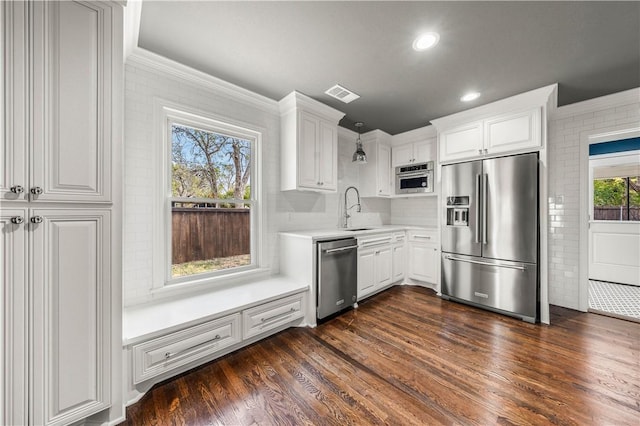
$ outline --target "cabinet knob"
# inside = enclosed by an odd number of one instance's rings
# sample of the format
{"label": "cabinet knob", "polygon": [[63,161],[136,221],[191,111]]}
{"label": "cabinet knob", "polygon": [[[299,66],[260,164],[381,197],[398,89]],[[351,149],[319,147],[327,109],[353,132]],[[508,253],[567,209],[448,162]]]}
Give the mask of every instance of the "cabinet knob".
{"label": "cabinet knob", "polygon": [[15,185],[10,188],[10,191],[15,194],[20,194],[24,192],[24,188],[21,186],[19,185]]}
{"label": "cabinet knob", "polygon": [[34,195],[41,195],[43,193],[43,189],[40,187],[36,187],[38,186],[31,188],[30,192]]}
{"label": "cabinet knob", "polygon": [[484,149],[484,154],[488,154],[488,149]]}
{"label": "cabinet knob", "polygon": [[19,224],[23,223],[24,219],[24,218],[20,216],[16,216],[11,218],[11,223],[15,224]]}
{"label": "cabinet knob", "polygon": [[165,360],[166,359],[169,359],[170,358],[172,354],[170,352],[166,352],[164,355]]}
{"label": "cabinet knob", "polygon": [[482,153],[482,149],[479,149],[478,151],[478,155],[479,153],[481,155]]}
{"label": "cabinet knob", "polygon": [[30,218],[31,223],[38,224],[43,222],[43,218],[44,217],[36,215],[38,216],[34,216]]}

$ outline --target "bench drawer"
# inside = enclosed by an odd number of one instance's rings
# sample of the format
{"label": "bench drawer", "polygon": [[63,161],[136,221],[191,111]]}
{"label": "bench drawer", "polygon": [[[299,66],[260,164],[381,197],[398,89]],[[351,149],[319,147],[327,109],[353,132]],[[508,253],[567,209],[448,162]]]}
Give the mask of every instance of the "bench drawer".
{"label": "bench drawer", "polygon": [[232,315],[205,323],[133,346],[134,383],[139,383],[161,374],[210,355],[241,341],[240,330],[240,313]]}
{"label": "bench drawer", "polygon": [[271,302],[243,311],[243,337],[246,339],[263,333],[289,323],[295,320],[303,317],[302,306],[303,295],[299,294]]}

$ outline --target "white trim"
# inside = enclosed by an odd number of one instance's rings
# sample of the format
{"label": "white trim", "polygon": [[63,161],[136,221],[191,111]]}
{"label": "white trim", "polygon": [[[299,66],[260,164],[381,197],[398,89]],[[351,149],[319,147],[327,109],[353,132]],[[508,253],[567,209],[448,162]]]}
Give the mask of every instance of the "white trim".
{"label": "white trim", "polygon": [[624,91],[587,100],[559,107],[551,114],[550,119],[557,120],[615,107],[631,104],[638,103],[640,99],[640,88],[635,88]]}
{"label": "white trim", "polygon": [[138,46],[139,32],[141,18],[142,2],[144,0],[127,0],[124,10],[124,61],[128,58]]}
{"label": "white trim", "polygon": [[469,123],[485,119],[508,112],[515,113],[544,105],[547,109],[547,113],[553,115],[556,105],[557,84],[554,84],[540,88],[499,100],[467,110],[436,119],[430,121],[438,131],[451,128],[461,124]]}
{"label": "white trim", "polygon": [[[153,280],[150,294],[144,298],[128,301],[129,305],[145,302],[154,299],[197,291],[203,288],[239,281],[244,277],[262,275],[269,272],[264,263],[263,242],[265,238],[263,197],[264,193],[262,186],[261,170],[263,135],[266,130],[256,126],[158,98],[154,98],[154,150],[153,155],[157,185],[154,185],[154,201],[153,218],[154,240],[152,261]],[[251,171],[252,199],[247,201],[252,205],[251,222],[251,265],[243,268],[236,268],[223,273],[197,275],[188,278],[170,279],[170,243],[168,244],[169,215],[167,205],[167,197],[170,180],[169,169],[171,149],[168,139],[168,125],[173,120],[189,123],[215,131],[240,137],[251,141],[252,146]]]}
{"label": "white trim", "polygon": [[[588,303],[589,295],[588,269],[589,265],[588,255],[589,251],[589,242],[588,233],[590,213],[589,204],[590,182],[589,177],[590,173],[589,166],[589,145],[593,143],[605,142],[640,136],[640,127],[629,127],[629,124],[620,124],[607,129],[590,130],[582,131],[580,135],[579,182],[580,186],[579,207],[579,220],[580,224],[579,243],[579,301],[578,299],[579,310],[586,312],[589,307]],[[633,103],[638,103],[637,96]],[[636,96],[640,92],[636,92]]]}
{"label": "white trim", "polygon": [[200,89],[208,89],[224,95],[235,101],[254,106],[265,112],[279,116],[278,102],[203,72],[197,70],[141,48],[135,47],[130,55],[127,59],[127,63],[156,72],[159,72],[195,85]]}

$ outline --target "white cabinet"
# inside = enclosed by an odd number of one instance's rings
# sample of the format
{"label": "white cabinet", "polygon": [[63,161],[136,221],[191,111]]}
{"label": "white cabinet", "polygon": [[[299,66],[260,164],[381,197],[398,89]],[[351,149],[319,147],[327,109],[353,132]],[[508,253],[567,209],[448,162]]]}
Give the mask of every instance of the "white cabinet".
{"label": "white cabinet", "polygon": [[534,150],[542,147],[542,117],[541,106],[523,111],[502,114],[487,119],[444,128],[439,133],[440,161],[445,162],[475,158],[499,154]]}
{"label": "white cabinet", "polygon": [[409,269],[407,275],[410,279],[433,284],[438,284],[437,270],[439,261],[437,231],[423,230],[410,230],[408,233],[408,257]]}
{"label": "white cabinet", "polygon": [[[39,2],[16,4],[4,5],[5,18],[8,22],[7,52],[12,52],[7,61],[4,88],[7,97],[5,120],[7,139],[2,148],[2,163],[7,172],[0,175],[0,192],[2,200],[93,202],[107,202],[111,200],[111,161],[113,69],[117,69],[112,60],[114,50],[112,28],[113,15],[109,6],[87,2]],[[31,36],[30,50],[24,42]],[[26,34],[25,28],[32,28],[33,32]]]}
{"label": "white cabinet", "polygon": [[410,164],[427,162],[432,159],[431,148],[431,142],[427,140],[423,141],[401,145],[393,147],[392,153],[393,167]]}
{"label": "white cabinet", "polygon": [[[0,146],[0,196],[3,206],[3,267],[11,273],[2,276],[5,295],[0,301],[4,314],[0,327],[6,335],[2,340],[4,360],[0,369],[2,376],[0,424],[68,425],[112,407],[113,395],[118,395],[122,374],[116,354],[121,353],[119,262],[115,256],[121,253],[119,231],[111,226],[120,215],[113,203],[120,200],[113,192],[117,163],[112,160],[120,150],[121,95],[123,74],[122,57],[122,5],[116,2],[29,2],[1,2],[2,55],[3,140]],[[121,416],[121,406],[100,417],[112,421]]]}
{"label": "white cabinet", "polygon": [[335,192],[337,188],[337,138],[338,122],[345,114],[320,103],[297,92],[293,92],[280,101],[281,127],[281,190],[307,190],[327,192]]}
{"label": "white cabinet", "polygon": [[361,197],[390,197],[393,192],[393,181],[391,165],[391,149],[389,145],[391,136],[379,130],[375,130],[362,136],[363,148],[367,156],[367,164],[358,165],[359,175],[359,189]]}
{"label": "white cabinet", "polygon": [[373,236],[358,239],[358,290],[357,292],[359,300],[393,283],[393,261],[391,243],[393,238],[392,234],[381,234]]}
{"label": "white cabinet", "polygon": [[[111,323],[110,214],[109,210],[57,209],[43,210],[33,209],[28,225],[31,235],[31,309],[35,314],[31,319],[31,359],[29,371],[31,375],[30,409],[32,424],[67,424],[107,408],[110,404],[111,344]],[[43,222],[32,223],[37,218]]]}
{"label": "white cabinet", "polygon": [[139,344],[133,345],[132,349],[133,357],[133,383],[139,383],[211,355],[240,342],[242,338],[240,328],[240,313],[230,315],[156,338]]}
{"label": "white cabinet", "polygon": [[9,209],[4,207],[0,212],[0,252],[3,268],[0,274],[0,286],[3,290],[0,299],[3,305],[3,315],[0,319],[0,341],[3,345],[1,358],[3,362],[0,368],[0,394],[3,398],[0,402],[0,424],[7,425],[22,425],[27,424],[28,415],[27,382],[24,377],[28,369],[28,362],[27,320],[28,308],[26,301],[28,294],[28,248],[27,244],[28,238],[24,222],[29,217],[26,209]]}
{"label": "white cabinet", "polygon": [[243,338],[248,339],[269,332],[300,318],[304,317],[303,304],[303,294],[299,294],[274,301],[243,311]]}
{"label": "white cabinet", "polygon": [[461,159],[472,158],[483,154],[484,143],[483,138],[483,122],[475,122],[466,124],[442,131],[439,135],[440,155],[440,161],[451,161]]}
{"label": "white cabinet", "polygon": [[485,137],[484,135],[485,149],[487,154],[494,154],[515,151],[525,149],[532,149],[541,147],[542,142],[541,113],[541,107],[529,110],[515,113],[505,114],[485,121],[484,125]]}
{"label": "white cabinet", "polygon": [[404,231],[400,233],[394,233],[394,239],[392,247],[393,271],[393,277],[392,281],[395,283],[404,280],[405,276],[406,268],[406,245],[405,243],[406,239],[406,235]]}

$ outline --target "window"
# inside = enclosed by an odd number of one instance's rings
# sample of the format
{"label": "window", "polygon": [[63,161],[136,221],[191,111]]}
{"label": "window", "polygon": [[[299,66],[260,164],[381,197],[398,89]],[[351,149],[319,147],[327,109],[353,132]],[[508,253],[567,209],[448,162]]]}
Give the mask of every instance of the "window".
{"label": "window", "polygon": [[602,178],[593,180],[593,190],[594,220],[633,221],[640,221],[640,177],[636,176],[623,176],[625,177]]}
{"label": "window", "polygon": [[589,163],[592,185],[591,189],[592,215],[593,220],[608,221],[640,221],[640,151],[626,151],[590,156]]}
{"label": "window", "polygon": [[167,143],[167,181],[165,187],[165,232],[167,268],[165,281],[169,284],[182,283],[232,274],[256,268],[258,264],[257,241],[258,231],[258,201],[255,176],[258,133],[214,120],[177,111],[165,109],[166,124],[165,139]]}

